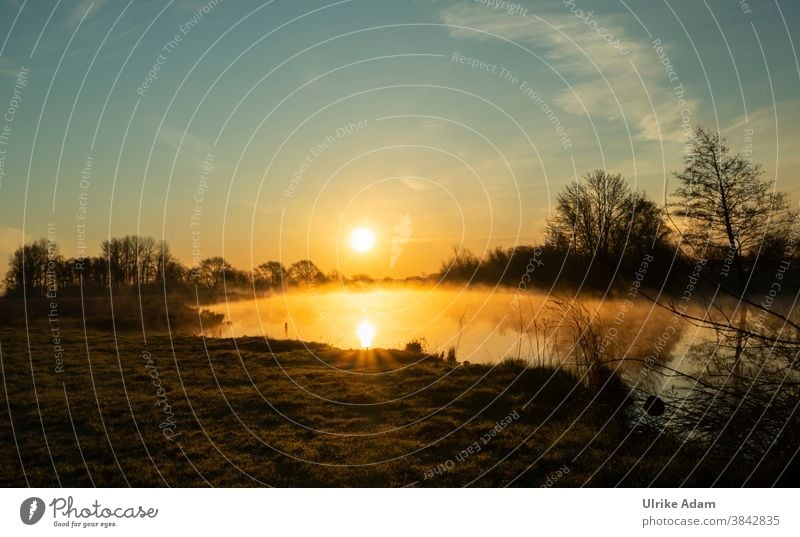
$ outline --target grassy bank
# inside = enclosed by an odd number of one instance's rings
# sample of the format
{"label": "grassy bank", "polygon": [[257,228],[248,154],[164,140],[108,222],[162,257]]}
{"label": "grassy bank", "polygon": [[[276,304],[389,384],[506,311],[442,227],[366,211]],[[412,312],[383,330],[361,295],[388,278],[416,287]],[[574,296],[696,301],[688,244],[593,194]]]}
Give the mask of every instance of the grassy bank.
{"label": "grassy bank", "polygon": [[319,345],[245,338],[236,340],[190,337],[138,336],[68,330],[60,334],[64,363],[59,373],[48,325],[36,325],[28,331],[0,329],[4,391],[0,414],[0,484],[7,486],[125,486],[261,486],[491,486],[670,485],[707,483],[714,471],[691,472],[693,453],[645,428],[632,430],[617,408],[566,373],[507,364],[496,367],[474,365],[452,368],[439,360],[399,350],[346,351]]}

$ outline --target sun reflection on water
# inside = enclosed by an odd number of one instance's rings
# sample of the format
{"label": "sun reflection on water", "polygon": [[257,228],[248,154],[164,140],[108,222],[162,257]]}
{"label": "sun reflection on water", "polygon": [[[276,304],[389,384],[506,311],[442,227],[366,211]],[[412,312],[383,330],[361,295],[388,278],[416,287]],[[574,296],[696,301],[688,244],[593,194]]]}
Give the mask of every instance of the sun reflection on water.
{"label": "sun reflection on water", "polygon": [[368,320],[364,318],[358,326],[356,332],[361,344],[362,348],[368,348],[372,345],[376,332],[374,325]]}

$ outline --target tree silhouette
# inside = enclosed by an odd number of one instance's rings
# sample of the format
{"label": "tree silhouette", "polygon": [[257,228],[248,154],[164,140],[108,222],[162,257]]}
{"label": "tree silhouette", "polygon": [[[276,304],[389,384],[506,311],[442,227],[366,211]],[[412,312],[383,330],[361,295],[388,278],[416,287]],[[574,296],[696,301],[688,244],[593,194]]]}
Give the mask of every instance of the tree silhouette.
{"label": "tree silhouette", "polygon": [[774,192],[774,181],[761,180],[763,173],[761,167],[738,154],[732,155],[724,140],[717,134],[698,127],[690,143],[683,172],[673,173],[680,183],[674,194],[680,200],[673,204],[676,216],[685,217],[688,226],[681,231],[692,247],[701,252],[705,246],[719,250],[726,256],[730,256],[733,267],[741,279],[747,269],[743,264],[744,256],[751,253],[759,246],[766,236],[774,234],[786,223],[789,216],[785,192]]}
{"label": "tree silhouette", "polygon": [[113,287],[150,284],[160,280],[164,277],[165,269],[170,269],[169,264],[175,262],[171,255],[167,244],[148,236],[141,236],[130,235],[118,238],[111,238],[101,243],[101,253],[106,262],[109,283]]}
{"label": "tree silhouette", "polygon": [[48,248],[49,244],[47,240],[43,238],[18,247],[9,258],[9,268],[5,277],[6,292],[13,293],[20,292],[24,289],[28,291],[39,291],[44,295],[47,284],[47,267],[49,260],[56,264],[60,264],[62,259],[55,244],[50,244],[50,252]]}
{"label": "tree silhouette", "polygon": [[452,254],[450,258],[442,262],[439,271],[441,277],[458,280],[472,280],[476,278],[476,274],[481,262],[481,260],[474,253],[460,245],[454,245],[452,248]]}
{"label": "tree silhouette", "polygon": [[295,283],[305,283],[307,284],[318,283],[324,280],[324,276],[321,270],[310,260],[307,259],[298,261],[292,264],[287,271],[289,279]]}
{"label": "tree silhouette", "polygon": [[[697,128],[689,144],[689,149],[684,159],[684,171],[673,174],[681,182],[674,194],[680,200],[674,204],[676,215],[685,219],[687,224],[682,233],[692,251],[693,257],[708,257],[707,250],[721,254],[724,260],[720,275],[726,279],[732,269],[734,274],[728,290],[743,299],[746,293],[748,267],[744,266],[745,255],[754,253],[766,237],[773,236],[787,223],[790,216],[785,193],[774,192],[774,182],[762,180],[762,168],[739,154],[732,154],[722,137],[703,128]],[[738,364],[744,343],[743,333],[747,323],[747,304],[743,301],[739,307],[739,326],[733,363]]]}
{"label": "tree silhouette", "polygon": [[210,289],[216,290],[221,287],[224,280],[226,271],[229,272],[233,269],[223,258],[218,256],[201,260],[196,272],[196,277],[199,284]]}
{"label": "tree silhouette", "polygon": [[668,231],[662,220],[660,209],[642,192],[634,192],[620,174],[611,174],[599,169],[585,174],[584,181],[570,183],[557,197],[557,204],[554,216],[548,219],[546,230],[546,242],[548,246],[563,250],[569,248],[574,255],[587,258],[595,257],[602,263],[608,263],[627,254],[639,255],[652,249],[657,242],[665,239]]}
{"label": "tree silhouette", "polygon": [[267,287],[274,287],[282,285],[283,280],[286,274],[286,269],[282,263],[278,261],[268,261],[261,264],[254,270],[255,281]]}

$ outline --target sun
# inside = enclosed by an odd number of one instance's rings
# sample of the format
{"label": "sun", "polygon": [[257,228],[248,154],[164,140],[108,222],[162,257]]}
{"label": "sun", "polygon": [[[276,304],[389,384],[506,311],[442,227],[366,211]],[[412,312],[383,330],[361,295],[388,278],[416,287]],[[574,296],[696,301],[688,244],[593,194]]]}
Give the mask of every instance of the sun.
{"label": "sun", "polygon": [[375,246],[375,235],[373,231],[364,227],[360,227],[353,230],[350,239],[350,244],[353,249],[359,252],[368,252]]}

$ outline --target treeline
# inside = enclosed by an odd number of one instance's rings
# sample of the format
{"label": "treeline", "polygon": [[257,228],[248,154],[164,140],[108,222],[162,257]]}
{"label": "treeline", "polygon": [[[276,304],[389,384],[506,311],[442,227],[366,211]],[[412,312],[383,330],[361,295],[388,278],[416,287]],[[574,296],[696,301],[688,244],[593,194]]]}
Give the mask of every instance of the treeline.
{"label": "treeline", "polygon": [[557,196],[555,210],[547,221],[542,245],[511,248],[497,248],[479,256],[459,247],[440,267],[441,278],[448,280],[546,287],[555,284],[577,288],[601,289],[631,281],[639,269],[646,265],[641,274],[651,286],[672,290],[683,288],[700,263],[703,281],[725,284],[726,288],[736,294],[759,291],[774,284],[777,269],[783,291],[800,286],[798,270],[800,255],[800,218],[789,207],[786,194],[775,190],[773,181],[763,180],[761,167],[739,154],[733,154],[720,136],[700,128],[696,130],[685,159],[685,168],[673,174],[677,183],[672,202],[661,207],[642,192],[634,190],[621,175],[598,170],[587,173],[581,181],[570,184]]}
{"label": "treeline", "polygon": [[[642,266],[646,265],[646,271],[642,271],[643,281],[650,287],[662,288],[666,291],[676,291],[686,286],[686,281],[697,269],[698,258],[689,254],[690,248],[677,232],[670,230],[665,221],[655,234],[632,234],[623,241],[600,253],[570,242],[568,233],[556,235],[554,228],[548,239],[537,245],[525,245],[512,248],[496,247],[479,256],[466,248],[454,247],[451,256],[440,264],[438,276],[445,281],[536,288],[562,287],[598,290],[630,284]],[[784,281],[784,291],[790,288],[800,288],[800,249],[788,234],[766,235],[759,248],[746,251],[738,260],[748,277],[748,291],[762,292],[774,278],[776,267],[788,263],[790,268]],[[709,244],[702,256],[702,271],[707,280],[718,282],[729,279],[733,257],[728,249]],[[627,227],[628,223],[621,219],[613,225],[619,231]]]}

